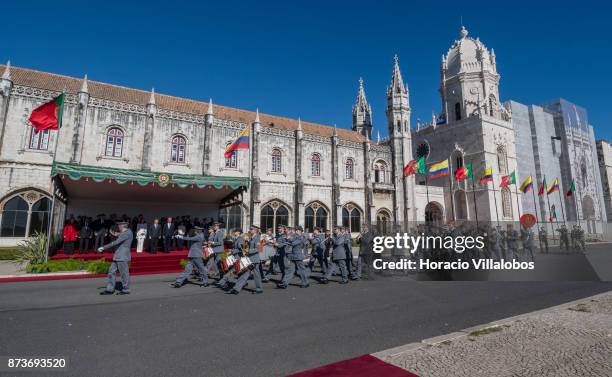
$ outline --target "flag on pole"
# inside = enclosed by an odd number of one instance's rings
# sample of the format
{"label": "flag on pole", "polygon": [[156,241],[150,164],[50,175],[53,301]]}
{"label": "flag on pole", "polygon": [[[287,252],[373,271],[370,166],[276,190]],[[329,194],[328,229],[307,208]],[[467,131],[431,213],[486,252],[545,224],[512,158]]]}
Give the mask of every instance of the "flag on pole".
{"label": "flag on pole", "polygon": [[528,178],[524,180],[519,189],[524,193],[526,193],[533,189],[533,183],[532,176],[529,176]]}
{"label": "flag on pole", "polygon": [[226,148],[225,155],[224,155],[226,159],[231,157],[232,152],[239,149],[249,149],[250,135],[250,126],[247,126],[239,135],[235,141],[230,145]]}
{"label": "flag on pole", "polygon": [[479,184],[482,185],[485,183],[494,181],[493,180],[492,171],[492,167],[491,169],[490,167],[485,169],[479,181]]}
{"label": "flag on pole", "polygon": [[573,196],[573,195],[575,191],[575,185],[574,180],[572,180],[570,188],[566,193],[566,196]]}
{"label": "flag on pole", "polygon": [[426,169],[425,165],[425,161],[424,157],[419,157],[418,159],[410,161],[403,170],[403,175],[405,176],[409,176],[418,173],[425,173]]}
{"label": "flag on pole", "polygon": [[552,224],[554,218],[555,221],[557,218],[555,205],[553,204],[551,207],[551,212],[549,218],[549,220]]}
{"label": "flag on pole", "polygon": [[471,164],[464,164],[466,165],[460,167],[455,171],[454,176],[455,180],[459,181],[468,179],[472,179],[472,169]]}
{"label": "flag on pole", "polygon": [[555,179],[552,185],[547,190],[547,195],[549,195],[554,192],[557,191],[559,191],[559,186],[558,179]]}
{"label": "flag on pole", "polygon": [[543,196],[546,189],[547,186],[546,181],[546,180],[545,177],[540,187],[538,192],[538,196]]}
{"label": "flag on pole", "polygon": [[512,172],[509,176],[509,184],[513,184],[516,185],[516,173],[517,172],[513,171]]}
{"label": "flag on pole", "polygon": [[502,188],[508,187],[510,183],[510,176],[506,175],[501,177],[501,181],[499,187]]}
{"label": "flag on pole", "polygon": [[28,120],[29,120],[33,127],[37,132],[47,130],[59,130],[62,125],[62,119],[63,115],[65,94],[63,93],[50,101],[43,104],[32,111]]}
{"label": "flag on pole", "polygon": [[448,160],[444,160],[444,161],[434,164],[430,167],[429,172],[429,179],[435,179],[440,177],[447,176],[449,173],[449,167]]}

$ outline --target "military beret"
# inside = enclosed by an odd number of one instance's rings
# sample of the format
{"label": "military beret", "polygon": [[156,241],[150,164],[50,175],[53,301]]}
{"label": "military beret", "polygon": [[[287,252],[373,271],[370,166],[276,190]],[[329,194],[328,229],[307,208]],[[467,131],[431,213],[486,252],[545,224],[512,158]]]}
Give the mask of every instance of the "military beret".
{"label": "military beret", "polygon": [[301,231],[303,231],[304,230],[302,226],[298,226],[294,229]]}

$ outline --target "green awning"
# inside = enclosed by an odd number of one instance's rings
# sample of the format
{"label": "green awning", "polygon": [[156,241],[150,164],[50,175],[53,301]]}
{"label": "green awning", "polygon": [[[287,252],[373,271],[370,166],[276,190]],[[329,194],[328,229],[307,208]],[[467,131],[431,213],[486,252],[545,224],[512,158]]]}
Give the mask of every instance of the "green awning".
{"label": "green awning", "polygon": [[173,184],[183,188],[193,185],[202,188],[209,186],[218,189],[229,187],[233,189],[250,186],[248,177],[234,177],[191,175],[168,173],[152,172],[104,167],[91,166],[72,163],[68,163],[54,162],[52,167],[51,176],[64,175],[73,180],[79,180],[83,178],[89,178],[96,182],[102,182],[106,180],[112,180],[120,184],[124,184],[130,182],[135,182],[143,186],[150,184],[157,184],[161,186],[167,186]]}

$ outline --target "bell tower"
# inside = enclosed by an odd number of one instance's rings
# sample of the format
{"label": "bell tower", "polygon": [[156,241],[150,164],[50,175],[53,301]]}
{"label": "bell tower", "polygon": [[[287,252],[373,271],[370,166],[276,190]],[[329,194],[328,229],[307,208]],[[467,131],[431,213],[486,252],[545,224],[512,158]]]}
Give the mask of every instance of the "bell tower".
{"label": "bell tower", "polygon": [[359,85],[358,94],[356,102],[353,106],[352,113],[352,130],[360,133],[370,139],[372,136],[372,111],[371,107],[368,103],[366,97],[363,85],[363,81],[361,77],[359,80]]}

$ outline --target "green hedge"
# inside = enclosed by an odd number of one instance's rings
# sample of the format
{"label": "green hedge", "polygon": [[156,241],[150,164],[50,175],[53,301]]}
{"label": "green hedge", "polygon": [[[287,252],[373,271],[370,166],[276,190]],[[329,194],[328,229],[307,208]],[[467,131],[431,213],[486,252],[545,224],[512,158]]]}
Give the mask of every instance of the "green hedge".
{"label": "green hedge", "polygon": [[68,271],[75,271],[86,270],[93,273],[100,274],[107,273],[110,266],[110,262],[107,262],[103,259],[92,261],[88,261],[80,259],[66,259],[62,260],[51,260],[45,263],[33,264],[29,264],[26,268],[26,272],[31,273],[63,272]]}
{"label": "green hedge", "polygon": [[4,247],[0,248],[0,260],[13,260],[15,259],[18,252],[18,251],[17,247]]}

